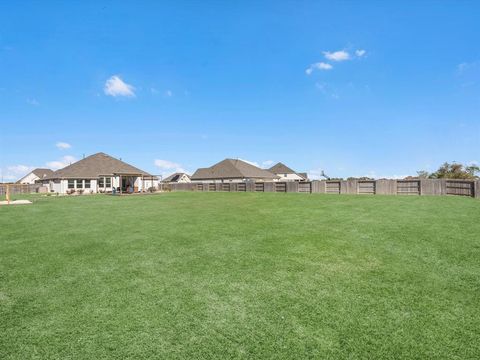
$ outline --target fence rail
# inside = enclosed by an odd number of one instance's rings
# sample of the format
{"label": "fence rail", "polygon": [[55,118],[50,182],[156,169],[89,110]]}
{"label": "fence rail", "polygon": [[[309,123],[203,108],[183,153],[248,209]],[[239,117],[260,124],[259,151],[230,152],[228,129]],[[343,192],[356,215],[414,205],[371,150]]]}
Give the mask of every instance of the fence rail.
{"label": "fence rail", "polygon": [[209,183],[192,183],[172,184],[164,185],[164,190],[179,191],[212,191],[245,192],[268,192],[291,193],[316,193],[339,194],[402,195],[416,196],[423,195],[456,195],[474,197],[480,198],[480,180],[435,179],[407,180],[323,180],[307,182],[263,182]]}

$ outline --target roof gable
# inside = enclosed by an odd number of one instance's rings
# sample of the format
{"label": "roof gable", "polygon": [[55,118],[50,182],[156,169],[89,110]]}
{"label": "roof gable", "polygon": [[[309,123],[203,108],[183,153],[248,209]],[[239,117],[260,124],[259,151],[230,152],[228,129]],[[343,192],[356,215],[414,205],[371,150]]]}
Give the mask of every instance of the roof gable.
{"label": "roof gable", "polygon": [[190,178],[190,176],[188,174],[179,172],[177,172],[170,175],[163,180],[163,182],[174,182],[178,181],[184,176],[188,177],[186,178]]}
{"label": "roof gable", "polygon": [[275,174],[296,174],[296,172],[282,163],[280,162],[270,168],[269,171]]}
{"label": "roof gable", "polygon": [[55,179],[60,178],[96,178],[101,175],[128,174],[150,176],[152,175],[120,160],[114,158],[104,153],[98,153],[87,157],[59,170],[55,171],[49,178]]}
{"label": "roof gable", "polygon": [[192,175],[191,179],[213,179],[236,178],[255,178],[272,179],[277,177],[268,171],[257,167],[242,160],[236,159],[225,159],[209,168],[200,168]]}

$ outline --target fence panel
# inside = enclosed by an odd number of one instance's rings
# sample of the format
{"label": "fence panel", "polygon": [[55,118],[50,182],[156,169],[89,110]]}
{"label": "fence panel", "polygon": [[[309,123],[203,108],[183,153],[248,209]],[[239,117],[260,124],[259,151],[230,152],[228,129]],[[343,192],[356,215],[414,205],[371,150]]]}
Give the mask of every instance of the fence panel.
{"label": "fence panel", "polygon": [[420,195],[420,181],[418,180],[397,180],[397,194],[402,195]]}
{"label": "fence panel", "polygon": [[263,183],[264,191],[265,192],[273,192],[275,191],[274,182],[265,182]]}
{"label": "fence panel", "polygon": [[451,180],[447,180],[446,183],[446,194],[449,195],[454,195],[469,196],[473,197],[474,195],[474,183],[473,181]]}
{"label": "fence panel", "polygon": [[[480,180],[444,179],[399,180],[391,179],[383,179],[379,180],[321,180],[309,182],[274,182],[205,183],[173,184],[165,185],[165,189],[175,191],[227,191],[232,192],[236,191],[243,192],[287,192],[310,193],[349,194],[406,195],[454,195],[475,197],[480,198]],[[36,192],[41,185],[28,185],[10,184],[11,194],[18,193]],[[0,194],[5,194],[6,184],[0,184]]]}
{"label": "fence panel", "polygon": [[312,191],[312,183],[310,182],[299,182],[298,185],[298,192],[303,193],[311,193]]}
{"label": "fence panel", "polygon": [[255,192],[262,192],[266,191],[264,189],[264,183],[262,182],[257,182],[259,183],[255,183]]}
{"label": "fence panel", "polygon": [[326,193],[335,194],[340,194],[340,181],[326,181],[325,187],[325,191]]}
{"label": "fence panel", "polygon": [[6,189],[7,185],[8,185],[10,194],[14,195],[15,194],[26,194],[39,192],[39,189],[44,186],[42,184],[0,184],[0,195],[5,195],[6,193]]}
{"label": "fence panel", "polygon": [[297,193],[299,192],[299,182],[295,181],[287,181],[289,182],[285,182],[286,188],[286,192],[290,192]]}
{"label": "fence panel", "polygon": [[286,192],[286,183],[284,182],[276,182],[275,185],[275,192]]}
{"label": "fence panel", "polygon": [[444,179],[421,179],[420,182],[421,191],[421,195],[446,195],[446,184]]}
{"label": "fence panel", "polygon": [[375,194],[376,192],[376,182],[374,181],[358,181],[358,188],[357,193],[360,194]]}

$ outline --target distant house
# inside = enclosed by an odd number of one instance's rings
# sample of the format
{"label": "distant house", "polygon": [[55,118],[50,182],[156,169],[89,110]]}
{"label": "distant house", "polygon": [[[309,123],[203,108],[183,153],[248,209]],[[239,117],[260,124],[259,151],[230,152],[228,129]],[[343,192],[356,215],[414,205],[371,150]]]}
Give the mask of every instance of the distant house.
{"label": "distant house", "polygon": [[190,183],[191,181],[190,177],[189,175],[185,173],[181,173],[177,172],[165,178],[162,182],[165,183]]}
{"label": "distant house", "polygon": [[208,168],[199,168],[191,177],[191,182],[233,182],[256,181],[272,181],[277,179],[278,177],[270,172],[238,159],[226,159]]}
{"label": "distant house", "polygon": [[34,184],[39,181],[46,178],[52,174],[53,174],[53,171],[49,169],[43,168],[36,168],[19,180],[18,179],[17,184]]}
{"label": "distant house", "polygon": [[134,192],[147,190],[151,187],[158,187],[158,179],[145,171],[139,169],[118,159],[112,157],[104,153],[98,153],[87,157],[66,167],[56,171],[42,180],[43,184],[48,186],[51,192],[66,193],[75,191],[79,191],[89,193],[108,192],[115,188],[122,192]]}
{"label": "distant house", "polygon": [[268,171],[278,176],[279,178],[278,182],[279,181],[307,181],[308,177],[306,173],[298,173],[293,170],[282,163],[280,162],[275,165],[271,167]]}

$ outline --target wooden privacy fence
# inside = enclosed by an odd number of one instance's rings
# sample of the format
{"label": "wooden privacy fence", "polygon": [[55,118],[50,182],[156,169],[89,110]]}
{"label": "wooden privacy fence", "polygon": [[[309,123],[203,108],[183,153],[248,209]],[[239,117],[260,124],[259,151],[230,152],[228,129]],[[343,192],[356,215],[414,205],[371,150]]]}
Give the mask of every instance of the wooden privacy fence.
{"label": "wooden privacy fence", "polygon": [[164,184],[163,189],[173,191],[206,191],[229,192],[269,192],[292,193],[320,193],[335,194],[406,195],[459,195],[480,198],[480,180],[436,179],[406,180],[396,180],[385,179],[381,180],[326,180],[306,182],[243,182],[221,183],[190,183]]}
{"label": "wooden privacy fence", "polygon": [[9,190],[10,194],[22,194],[35,193],[39,191],[39,189],[43,186],[40,184],[5,184],[1,183],[0,186],[0,195],[5,195],[7,186],[9,187]]}

